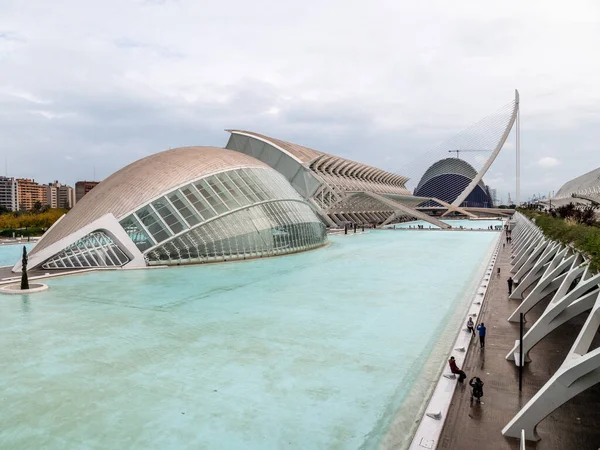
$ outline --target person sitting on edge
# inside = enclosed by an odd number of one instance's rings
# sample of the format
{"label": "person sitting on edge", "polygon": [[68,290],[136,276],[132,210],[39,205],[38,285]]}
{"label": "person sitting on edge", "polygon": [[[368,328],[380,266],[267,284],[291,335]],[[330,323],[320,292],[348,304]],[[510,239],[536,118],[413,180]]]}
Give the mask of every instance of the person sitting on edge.
{"label": "person sitting on edge", "polygon": [[457,365],[454,357],[452,356],[449,361],[449,365],[452,373],[455,374],[459,375],[458,382],[463,383],[464,379],[466,379],[466,375],[464,371],[460,370]]}
{"label": "person sitting on edge", "polygon": [[469,384],[472,388],[471,399],[471,403],[473,402],[473,398],[475,398],[478,403],[481,403],[481,398],[483,395],[483,386],[484,384],[479,377],[474,377],[470,380]]}
{"label": "person sitting on edge", "polygon": [[471,317],[469,317],[467,324],[466,323],[467,329],[470,333],[475,334],[474,327],[474,323]]}
{"label": "person sitting on edge", "polygon": [[486,327],[485,326],[483,322],[481,322],[481,324],[476,328],[479,333],[480,344],[480,348],[484,348],[485,346]]}

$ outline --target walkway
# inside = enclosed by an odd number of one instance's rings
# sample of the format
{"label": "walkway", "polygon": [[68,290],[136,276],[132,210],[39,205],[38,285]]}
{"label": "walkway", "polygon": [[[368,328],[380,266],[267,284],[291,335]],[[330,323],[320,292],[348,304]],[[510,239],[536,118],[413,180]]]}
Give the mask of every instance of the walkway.
{"label": "walkway", "polygon": [[[519,449],[518,440],[503,437],[501,431],[514,415],[545,383],[561,364],[584,322],[585,317],[576,317],[546,337],[529,353],[533,361],[524,367],[522,394],[518,389],[518,367],[504,359],[519,335],[519,324],[512,324],[506,320],[519,303],[507,299],[507,280],[510,267],[510,253],[508,247],[500,251],[497,265],[501,270],[501,275],[493,274],[482,313],[487,329],[486,347],[483,352],[474,341],[463,367],[469,378],[479,376],[485,382],[483,404],[471,406],[469,399],[469,387],[456,389],[437,449],[467,449],[490,450]],[[542,439],[539,443],[527,442],[527,449],[546,450],[596,450],[600,448],[600,410],[596,405],[600,403],[600,385],[597,385],[562,406],[540,423],[538,432]],[[542,313],[551,298],[547,298],[528,314],[529,325],[533,324]],[[593,345],[593,349],[600,344],[600,334]]]}

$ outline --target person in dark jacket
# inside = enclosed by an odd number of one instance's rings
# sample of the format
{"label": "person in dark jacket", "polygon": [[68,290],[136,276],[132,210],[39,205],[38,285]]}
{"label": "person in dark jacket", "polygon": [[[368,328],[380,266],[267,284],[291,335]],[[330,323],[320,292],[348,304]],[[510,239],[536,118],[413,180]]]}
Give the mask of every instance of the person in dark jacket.
{"label": "person in dark jacket", "polygon": [[483,322],[476,328],[477,330],[479,335],[480,343],[480,348],[484,348],[485,346],[486,327],[485,326]]}
{"label": "person in dark jacket", "polygon": [[513,285],[513,281],[512,277],[508,277],[510,278],[507,281],[508,286],[508,290],[509,296],[512,292]]}
{"label": "person in dark jacket", "polygon": [[466,375],[464,371],[460,370],[456,363],[455,359],[452,355],[449,360],[449,365],[452,373],[455,374],[459,375],[458,382],[463,383],[464,379],[466,379]]}
{"label": "person in dark jacket", "polygon": [[474,398],[479,403],[481,403],[481,398],[483,395],[483,386],[484,384],[481,379],[477,377],[473,377],[470,381],[469,384],[472,388],[471,398],[471,402],[472,404]]}

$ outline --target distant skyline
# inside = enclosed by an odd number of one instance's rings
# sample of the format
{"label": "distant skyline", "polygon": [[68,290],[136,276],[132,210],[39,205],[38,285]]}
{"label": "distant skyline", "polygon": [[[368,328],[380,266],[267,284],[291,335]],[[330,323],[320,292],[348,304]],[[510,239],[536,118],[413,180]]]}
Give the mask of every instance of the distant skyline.
{"label": "distant skyline", "polygon": [[[0,161],[8,161],[8,176],[32,178],[43,184],[56,180],[71,185],[81,180],[99,180],[142,156],[175,147],[193,145],[224,146],[228,138],[225,128],[247,129],[397,172],[411,160],[510,101],[516,87],[521,94],[522,156],[522,199],[557,190],[564,182],[600,166],[600,86],[596,80],[600,69],[600,5],[591,1],[496,2],[485,5],[478,1],[384,2],[331,1],[310,3],[225,1],[209,3],[186,0],[149,0],[89,2],[59,0],[54,2],[5,0],[0,5]],[[509,191],[514,199],[514,137],[513,135],[484,179],[506,201]]]}

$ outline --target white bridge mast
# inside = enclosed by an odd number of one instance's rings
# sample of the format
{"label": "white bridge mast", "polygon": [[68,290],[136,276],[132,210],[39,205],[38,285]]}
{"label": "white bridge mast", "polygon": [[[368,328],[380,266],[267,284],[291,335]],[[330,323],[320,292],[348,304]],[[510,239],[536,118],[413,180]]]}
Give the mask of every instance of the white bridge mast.
{"label": "white bridge mast", "polygon": [[[456,207],[460,206],[481,180],[495,159],[505,143],[516,120],[519,110],[519,92],[515,88],[515,96],[513,112],[498,142],[492,152],[490,156],[481,169],[468,185],[454,201],[451,205]],[[517,204],[519,200],[520,187],[519,185],[520,177],[520,172],[519,161],[520,157],[519,153],[520,139],[517,137]],[[517,131],[519,125],[517,121]],[[517,136],[519,136],[518,131]]]}

